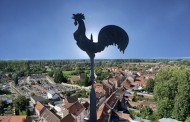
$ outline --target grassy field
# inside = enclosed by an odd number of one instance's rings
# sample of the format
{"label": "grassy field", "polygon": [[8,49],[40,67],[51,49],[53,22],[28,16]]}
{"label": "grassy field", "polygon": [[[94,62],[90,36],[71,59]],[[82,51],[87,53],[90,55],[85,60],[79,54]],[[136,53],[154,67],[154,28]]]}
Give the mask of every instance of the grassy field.
{"label": "grassy field", "polygon": [[63,74],[66,75],[71,75],[71,73],[75,72],[73,71],[63,71]]}
{"label": "grassy field", "polygon": [[71,74],[75,71],[63,71],[63,75],[69,78],[75,77],[77,75],[73,75]]}

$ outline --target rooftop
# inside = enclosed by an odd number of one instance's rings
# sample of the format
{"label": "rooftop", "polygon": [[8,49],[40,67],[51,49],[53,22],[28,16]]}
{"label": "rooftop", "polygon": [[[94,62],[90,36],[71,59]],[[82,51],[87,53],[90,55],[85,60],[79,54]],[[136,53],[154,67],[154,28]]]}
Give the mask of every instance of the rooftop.
{"label": "rooftop", "polygon": [[68,108],[69,112],[76,116],[77,116],[85,109],[82,104],[81,105],[78,101],[76,102],[71,106]]}
{"label": "rooftop", "polygon": [[62,121],[63,122],[77,122],[75,118],[72,114],[69,114],[63,118]]}
{"label": "rooftop", "polygon": [[31,98],[35,100],[35,101],[39,101],[42,102],[47,100],[40,96],[32,96]]}
{"label": "rooftop", "polygon": [[0,122],[32,122],[32,120],[29,116],[23,115],[19,116],[0,116]]}
{"label": "rooftop", "polygon": [[44,107],[38,100],[35,106],[35,108],[39,111],[41,111]]}

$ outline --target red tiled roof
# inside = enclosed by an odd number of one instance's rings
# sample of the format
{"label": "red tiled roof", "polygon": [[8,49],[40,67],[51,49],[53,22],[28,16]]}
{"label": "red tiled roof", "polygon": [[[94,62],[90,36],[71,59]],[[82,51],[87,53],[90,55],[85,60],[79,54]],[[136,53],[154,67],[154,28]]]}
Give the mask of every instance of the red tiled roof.
{"label": "red tiled roof", "polygon": [[74,103],[78,101],[78,100],[77,96],[72,96],[68,97],[64,99],[64,103],[66,107],[67,108],[68,108],[74,104]]}
{"label": "red tiled roof", "polygon": [[109,88],[112,89],[112,87],[109,83],[105,83],[104,85]]}
{"label": "red tiled roof", "polygon": [[21,115],[23,116],[0,116],[0,122],[32,122],[32,119],[29,117],[25,115]]}
{"label": "red tiled roof", "polygon": [[118,100],[115,95],[115,92],[114,95],[113,93],[107,102],[107,105],[110,105],[108,106],[112,108],[109,109],[113,108]]}
{"label": "red tiled roof", "polygon": [[131,86],[131,82],[127,80],[123,81],[125,82],[122,82],[121,86],[123,86],[125,88],[129,89]]}
{"label": "red tiled roof", "polygon": [[97,112],[97,120],[100,119],[100,118],[102,115],[105,108],[105,103],[109,100],[112,95],[110,95],[102,104],[99,108]]}
{"label": "red tiled roof", "polygon": [[105,105],[105,103],[103,103],[99,108],[97,112],[97,120],[99,120],[103,112]]}
{"label": "red tiled roof", "polygon": [[59,122],[60,121],[60,117],[59,116],[55,114],[51,111],[46,108],[44,109],[43,110],[41,116],[44,120],[45,118],[45,121],[52,122]]}
{"label": "red tiled roof", "polygon": [[132,120],[132,117],[131,119],[130,114],[128,114],[121,112],[116,112],[116,116],[117,115],[121,118],[126,119],[130,121]]}
{"label": "red tiled roof", "polygon": [[77,116],[85,109],[82,104],[81,105],[78,101],[76,102],[71,106],[68,108],[69,112],[76,116]]}
{"label": "red tiled roof", "polygon": [[35,106],[36,109],[40,112],[44,107],[38,100]]}
{"label": "red tiled roof", "polygon": [[68,114],[68,115],[64,117],[61,121],[62,122],[77,122],[76,118],[71,114]]}

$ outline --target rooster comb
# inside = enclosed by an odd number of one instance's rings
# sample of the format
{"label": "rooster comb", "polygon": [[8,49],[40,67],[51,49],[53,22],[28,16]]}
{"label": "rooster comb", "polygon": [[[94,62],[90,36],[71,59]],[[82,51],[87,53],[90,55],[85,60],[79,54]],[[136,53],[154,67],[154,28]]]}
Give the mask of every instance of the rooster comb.
{"label": "rooster comb", "polygon": [[85,19],[85,18],[84,14],[80,13],[76,13],[78,14],[73,14],[73,18],[78,19]]}

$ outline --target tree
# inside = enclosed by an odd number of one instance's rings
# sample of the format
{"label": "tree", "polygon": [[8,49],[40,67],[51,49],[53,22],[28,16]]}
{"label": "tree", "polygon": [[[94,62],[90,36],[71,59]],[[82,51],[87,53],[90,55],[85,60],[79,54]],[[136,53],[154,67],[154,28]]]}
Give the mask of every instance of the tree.
{"label": "tree", "polygon": [[190,99],[190,94],[189,96],[190,90],[190,70],[189,68],[173,67],[166,67],[158,72],[155,79],[154,96],[155,99],[157,104],[157,113],[158,117],[168,117],[177,119],[183,121],[190,115],[190,103],[189,105]]}
{"label": "tree", "polygon": [[16,85],[18,85],[18,75],[16,75],[14,79],[15,86]]}
{"label": "tree", "polygon": [[159,118],[163,118],[163,117],[167,118],[171,117],[172,110],[173,106],[173,102],[171,102],[168,98],[164,98],[158,101],[160,102],[157,102],[157,114]]}
{"label": "tree", "polygon": [[190,122],[190,117],[187,117],[185,121],[186,122]]}
{"label": "tree", "polygon": [[67,81],[67,80],[63,75],[63,74],[61,70],[57,70],[55,73],[54,80],[56,83],[62,83],[62,82],[66,83]]}
{"label": "tree", "polygon": [[17,110],[25,110],[25,106],[26,106],[28,101],[27,100],[25,97],[26,96],[18,96],[13,102],[14,105]]}
{"label": "tree", "polygon": [[47,73],[49,74],[48,75],[51,77],[53,77],[54,73],[55,72],[51,71]]}
{"label": "tree", "polygon": [[84,81],[84,85],[87,86],[88,86],[89,82],[89,78],[87,76]]}
{"label": "tree", "polygon": [[35,93],[33,92],[32,91],[31,96],[35,96]]}
{"label": "tree", "polygon": [[190,94],[189,96],[190,90],[190,70],[183,70],[179,72],[178,76],[178,80],[180,83],[180,85],[178,85],[178,90],[177,94],[175,98],[175,102],[173,112],[173,117],[179,120],[185,120],[188,115],[190,115],[190,103],[189,105],[190,99]]}
{"label": "tree", "polygon": [[3,109],[6,103],[4,101],[0,100],[0,116],[3,112]]}
{"label": "tree", "polygon": [[155,82],[154,79],[151,78],[147,80],[146,87],[146,91],[151,92],[152,93],[154,89]]}
{"label": "tree", "polygon": [[29,116],[31,115],[31,113],[29,109],[26,110],[26,115]]}
{"label": "tree", "polygon": [[149,107],[147,106],[143,106],[141,112],[141,117],[145,119],[150,119],[151,115],[153,114],[153,110]]}

